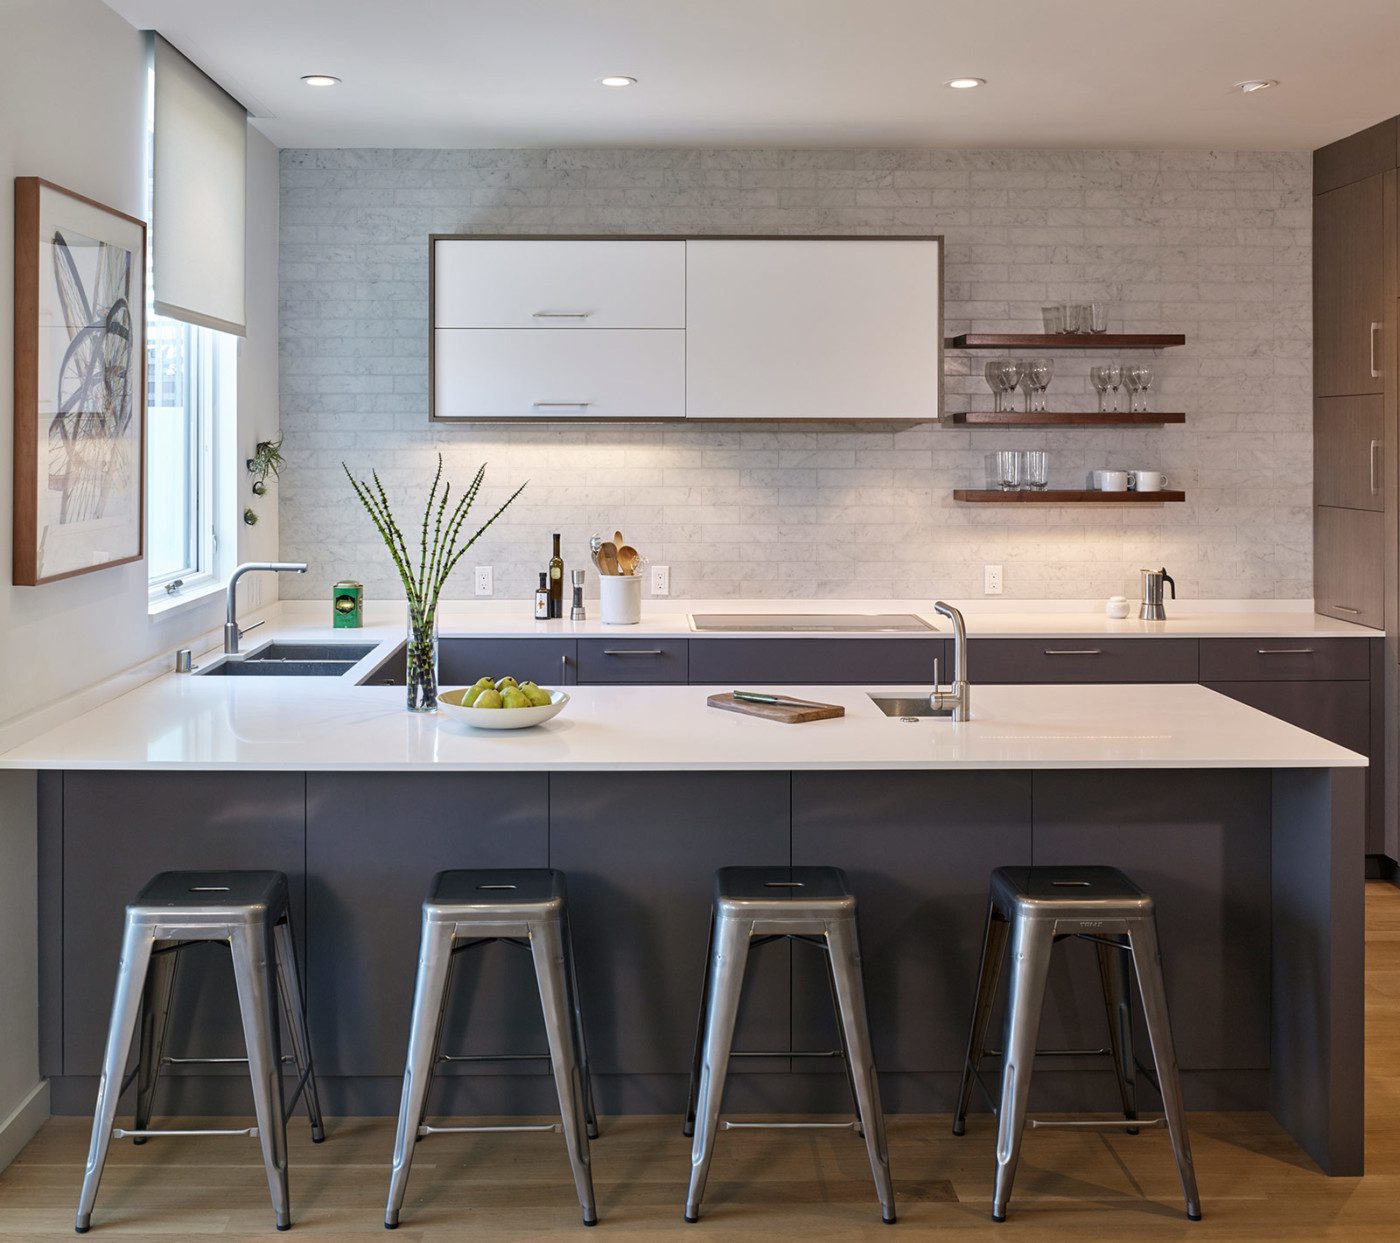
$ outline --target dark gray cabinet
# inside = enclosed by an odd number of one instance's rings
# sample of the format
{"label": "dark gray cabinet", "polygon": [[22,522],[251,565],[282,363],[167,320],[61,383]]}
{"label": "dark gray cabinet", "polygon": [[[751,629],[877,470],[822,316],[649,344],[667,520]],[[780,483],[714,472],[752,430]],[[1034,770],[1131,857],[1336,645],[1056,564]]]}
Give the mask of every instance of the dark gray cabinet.
{"label": "dark gray cabinet", "polygon": [[969,641],[968,676],[972,683],[1119,683],[1196,682],[1199,668],[1198,641],[1191,639],[1014,639],[975,639]]}
{"label": "dark gray cabinet", "polygon": [[1382,393],[1320,397],[1314,398],[1314,501],[1315,505],[1382,511],[1385,507],[1385,399]]}
{"label": "dark gray cabinet", "polygon": [[1314,576],[1315,608],[1319,613],[1379,629],[1384,627],[1386,515],[1377,512],[1319,506],[1314,510]]}
{"label": "dark gray cabinet", "polygon": [[[435,872],[448,869],[548,866],[548,775],[540,773],[307,773],[305,791],[307,911],[314,934],[307,945],[308,1012],[317,1066],[326,1075],[393,1076],[402,1074],[416,969],[421,905]],[[539,1000],[529,955],[510,945],[492,945],[458,956],[444,1041],[445,1053],[535,1052],[545,1050]],[[483,1063],[475,1069],[501,1074],[502,1063]]]}
{"label": "dark gray cabinet", "polygon": [[1266,639],[1205,639],[1200,643],[1200,677],[1203,683],[1238,681],[1260,682],[1338,680],[1366,682],[1370,678],[1371,641],[1351,639],[1314,639],[1300,640],[1270,638]]}
{"label": "dark gray cabinet", "polygon": [[[122,937],[124,909],[149,879],[161,871],[225,869],[281,870],[289,876],[293,917],[304,956],[306,945],[304,822],[305,777],[300,773],[235,773],[67,772],[62,783],[62,982],[63,1032],[62,1073],[69,1076],[96,1075],[100,1069]],[[188,950],[176,981],[167,1051],[170,1056],[237,1057],[244,1053],[233,975],[227,951],[208,943]]]}
{"label": "dark gray cabinet", "polygon": [[689,640],[655,639],[590,638],[578,640],[578,683],[583,684],[685,684],[688,680]]}
{"label": "dark gray cabinet", "polygon": [[690,683],[702,685],[771,684],[853,684],[870,682],[932,684],[934,661],[939,660],[945,682],[948,678],[947,644],[941,637],[922,638],[750,638],[693,640],[690,645]]}
{"label": "dark gray cabinet", "polygon": [[547,637],[507,638],[452,637],[442,640],[440,648],[440,681],[443,686],[469,685],[488,675],[495,679],[511,675],[521,682],[529,680],[548,687],[574,684],[577,680],[577,643],[576,639]]}
{"label": "dark gray cabinet", "polygon": [[1389,173],[1379,173],[1315,196],[1313,209],[1314,391],[1318,397],[1384,392],[1384,356],[1387,313],[1387,274],[1382,259],[1386,249],[1385,195],[1384,182]]}

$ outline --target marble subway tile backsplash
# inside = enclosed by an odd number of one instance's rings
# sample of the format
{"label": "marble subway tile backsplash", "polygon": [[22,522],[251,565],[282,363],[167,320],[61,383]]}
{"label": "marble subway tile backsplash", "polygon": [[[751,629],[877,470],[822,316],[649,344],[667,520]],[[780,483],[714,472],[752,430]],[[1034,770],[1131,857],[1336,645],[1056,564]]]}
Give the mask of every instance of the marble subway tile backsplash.
{"label": "marble subway tile backsplash", "polygon": [[[319,597],[340,577],[361,578],[371,599],[398,594],[393,569],[340,471],[376,469],[405,514],[426,488],[439,451],[458,484],[489,462],[483,517],[521,480],[531,481],[521,499],[461,562],[450,594],[470,597],[472,564],[494,565],[496,596],[527,597],[548,555],[550,531],[563,531],[566,563],[585,565],[588,534],[618,527],[653,560],[670,566],[673,597],[981,595],[983,564],[1003,565],[1006,597],[1077,598],[1136,592],[1139,567],[1167,564],[1185,596],[1301,598],[1311,596],[1311,456],[1310,155],[1290,152],[807,150],[478,150],[312,149],[281,152],[281,417],[288,463],[280,482],[281,555],[310,562],[312,572],[280,583],[283,595]],[[1156,354],[1153,408],[1186,411],[1185,425],[1148,430],[1002,431],[895,425],[429,424],[427,420],[427,235],[431,233],[942,234],[946,237],[946,331],[1039,331],[1043,302],[1107,300],[1114,330],[1185,332],[1188,346]],[[1189,500],[1159,507],[956,506],[952,489],[983,484],[985,452],[999,448],[1048,449],[1051,486],[1078,486],[1094,466],[1163,469]],[[946,353],[946,404],[951,411],[990,408],[980,354]],[[1094,408],[1086,370],[1100,355],[1056,353],[1050,408]]]}

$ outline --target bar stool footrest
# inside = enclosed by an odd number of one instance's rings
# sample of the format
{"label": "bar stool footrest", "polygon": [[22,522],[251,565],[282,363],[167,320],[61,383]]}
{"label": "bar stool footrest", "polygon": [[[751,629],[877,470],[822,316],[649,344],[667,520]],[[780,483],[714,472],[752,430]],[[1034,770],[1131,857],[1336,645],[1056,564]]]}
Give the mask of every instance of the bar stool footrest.
{"label": "bar stool footrest", "polygon": [[723,1130],[789,1130],[830,1129],[860,1131],[861,1125],[858,1120],[843,1122],[807,1122],[801,1121],[779,1122],[737,1122],[722,1120],[719,1127]]}
{"label": "bar stool footrest", "polygon": [[1112,1120],[1088,1119],[1084,1120],[1054,1120],[1028,1119],[1029,1126],[1033,1129],[1068,1129],[1104,1131],[1129,1130],[1135,1132],[1139,1130],[1166,1126],[1165,1116],[1151,1120],[1132,1119]]}
{"label": "bar stool footrest", "polygon": [[438,1126],[425,1124],[419,1127],[417,1133],[419,1137],[436,1134],[482,1134],[532,1132],[541,1133],[546,1132],[561,1133],[562,1123],[543,1123],[538,1124],[465,1125],[459,1126]]}
{"label": "bar stool footrest", "polygon": [[111,1135],[115,1139],[133,1138],[172,1137],[238,1136],[256,1138],[260,1130],[255,1126],[248,1128],[199,1129],[136,1129],[114,1128]]}

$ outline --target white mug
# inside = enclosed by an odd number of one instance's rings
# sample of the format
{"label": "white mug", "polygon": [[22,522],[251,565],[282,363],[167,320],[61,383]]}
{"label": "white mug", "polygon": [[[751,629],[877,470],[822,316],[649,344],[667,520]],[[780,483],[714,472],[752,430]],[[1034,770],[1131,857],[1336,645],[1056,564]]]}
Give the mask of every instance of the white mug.
{"label": "white mug", "polygon": [[1128,490],[1129,484],[1129,472],[1118,470],[1094,470],[1094,479],[1096,489],[1107,492],[1123,492]]}
{"label": "white mug", "polygon": [[1131,489],[1140,492],[1156,492],[1161,491],[1167,487],[1167,476],[1160,471],[1134,470],[1129,473],[1129,485]]}

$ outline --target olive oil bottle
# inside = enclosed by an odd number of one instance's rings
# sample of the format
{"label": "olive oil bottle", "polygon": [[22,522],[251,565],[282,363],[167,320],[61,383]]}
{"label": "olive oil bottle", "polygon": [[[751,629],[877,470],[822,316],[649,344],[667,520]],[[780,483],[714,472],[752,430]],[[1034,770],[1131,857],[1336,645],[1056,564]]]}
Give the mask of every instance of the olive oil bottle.
{"label": "olive oil bottle", "polygon": [[549,618],[563,618],[564,565],[561,555],[560,546],[561,536],[559,532],[552,535],[553,543],[553,552],[548,568]]}

